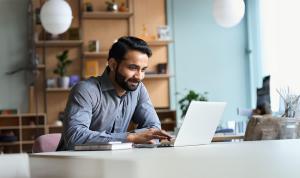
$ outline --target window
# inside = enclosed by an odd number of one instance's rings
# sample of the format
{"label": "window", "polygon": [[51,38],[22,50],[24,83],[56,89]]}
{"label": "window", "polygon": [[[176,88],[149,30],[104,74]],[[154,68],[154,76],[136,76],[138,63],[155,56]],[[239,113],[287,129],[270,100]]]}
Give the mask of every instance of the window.
{"label": "window", "polygon": [[271,103],[273,111],[278,111],[280,98],[276,90],[285,89],[289,88],[295,94],[300,94],[300,9],[300,0],[259,0],[260,6],[261,34],[262,58],[263,75],[271,75]]}

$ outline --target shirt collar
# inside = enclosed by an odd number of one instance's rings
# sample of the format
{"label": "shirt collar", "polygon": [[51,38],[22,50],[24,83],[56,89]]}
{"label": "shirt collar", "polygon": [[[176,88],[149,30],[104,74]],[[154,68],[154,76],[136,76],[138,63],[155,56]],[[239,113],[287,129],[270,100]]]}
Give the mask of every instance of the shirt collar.
{"label": "shirt collar", "polygon": [[109,77],[108,67],[107,66],[101,77],[102,89],[103,91],[114,90],[115,90],[114,86],[113,86],[112,82]]}

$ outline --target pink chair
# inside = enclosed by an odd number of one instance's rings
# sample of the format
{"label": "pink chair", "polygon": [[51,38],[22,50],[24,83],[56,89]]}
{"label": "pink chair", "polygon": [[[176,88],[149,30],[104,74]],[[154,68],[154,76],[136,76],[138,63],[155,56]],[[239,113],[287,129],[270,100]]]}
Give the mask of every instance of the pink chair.
{"label": "pink chair", "polygon": [[32,151],[33,153],[46,152],[52,152],[56,151],[57,148],[61,137],[61,133],[54,133],[52,134],[48,134],[40,136],[36,139],[33,145]]}

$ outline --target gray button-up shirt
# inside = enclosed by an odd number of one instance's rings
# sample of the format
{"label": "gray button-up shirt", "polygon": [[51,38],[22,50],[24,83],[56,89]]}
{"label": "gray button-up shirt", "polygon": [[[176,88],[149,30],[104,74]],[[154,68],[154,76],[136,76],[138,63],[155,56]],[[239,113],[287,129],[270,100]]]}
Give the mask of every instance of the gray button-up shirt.
{"label": "gray button-up shirt", "polygon": [[161,128],[159,120],[145,87],[143,83],[140,83],[136,91],[128,92],[123,96],[119,97],[116,92],[109,78],[107,70],[106,69],[102,76],[97,77],[93,77],[81,82],[73,87],[69,96],[65,112],[63,131],[58,150],[72,150],[75,144],[96,143],[114,141],[120,141],[125,142],[128,134],[127,131],[128,126],[131,120],[139,125],[137,129],[148,128]]}

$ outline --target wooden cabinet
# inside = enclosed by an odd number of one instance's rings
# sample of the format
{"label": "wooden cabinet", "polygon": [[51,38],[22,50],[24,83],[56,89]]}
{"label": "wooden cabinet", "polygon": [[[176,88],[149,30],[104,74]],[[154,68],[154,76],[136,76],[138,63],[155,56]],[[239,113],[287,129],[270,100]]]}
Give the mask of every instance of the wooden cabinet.
{"label": "wooden cabinet", "polygon": [[[106,11],[106,7],[105,0],[67,0],[72,7],[73,17],[73,21],[71,27],[79,30],[79,40],[71,40],[67,38],[63,40],[46,40],[47,36],[40,25],[35,22],[34,30],[39,38],[35,43],[36,52],[41,60],[39,65],[40,73],[35,87],[31,89],[31,93],[30,112],[45,112],[47,115],[47,123],[49,132],[59,131],[61,128],[52,125],[57,121],[59,113],[64,110],[70,89],[48,88],[46,83],[47,79],[54,78],[53,70],[56,64],[56,55],[66,49],[70,51],[70,59],[74,60],[69,70],[69,75],[79,75],[82,80],[90,76],[90,66],[93,66],[94,75],[101,75],[107,64],[108,51],[115,40],[122,36],[131,35],[141,37],[145,37],[145,28],[147,28],[147,33],[155,37],[146,39],[153,52],[153,56],[150,58],[149,71],[143,82],[146,86],[154,106],[159,109],[157,111],[163,123],[163,129],[172,130],[176,125],[176,116],[175,111],[170,111],[169,80],[172,75],[168,72],[162,73],[157,73],[157,65],[161,63],[168,64],[169,59],[168,54],[168,46],[172,41],[156,39],[156,30],[158,26],[166,25],[166,5],[164,0],[121,0],[116,2],[124,2],[128,11],[124,12],[110,12]],[[99,41],[100,50],[97,52],[89,52],[88,47],[91,40],[95,40]],[[39,8],[44,1],[36,0],[32,0],[34,3],[34,12]],[[93,6],[93,12],[86,12],[85,9],[86,2],[90,2]],[[34,102],[37,96],[39,103]],[[36,110],[35,103],[40,106]],[[168,117],[167,122],[163,120]],[[69,35],[62,35],[63,37]]]}
{"label": "wooden cabinet", "polygon": [[19,115],[0,115],[0,138],[1,136],[0,143],[0,152],[7,153],[27,152],[29,153],[31,152],[34,141],[37,137],[46,133],[46,118],[45,114],[21,114]]}

